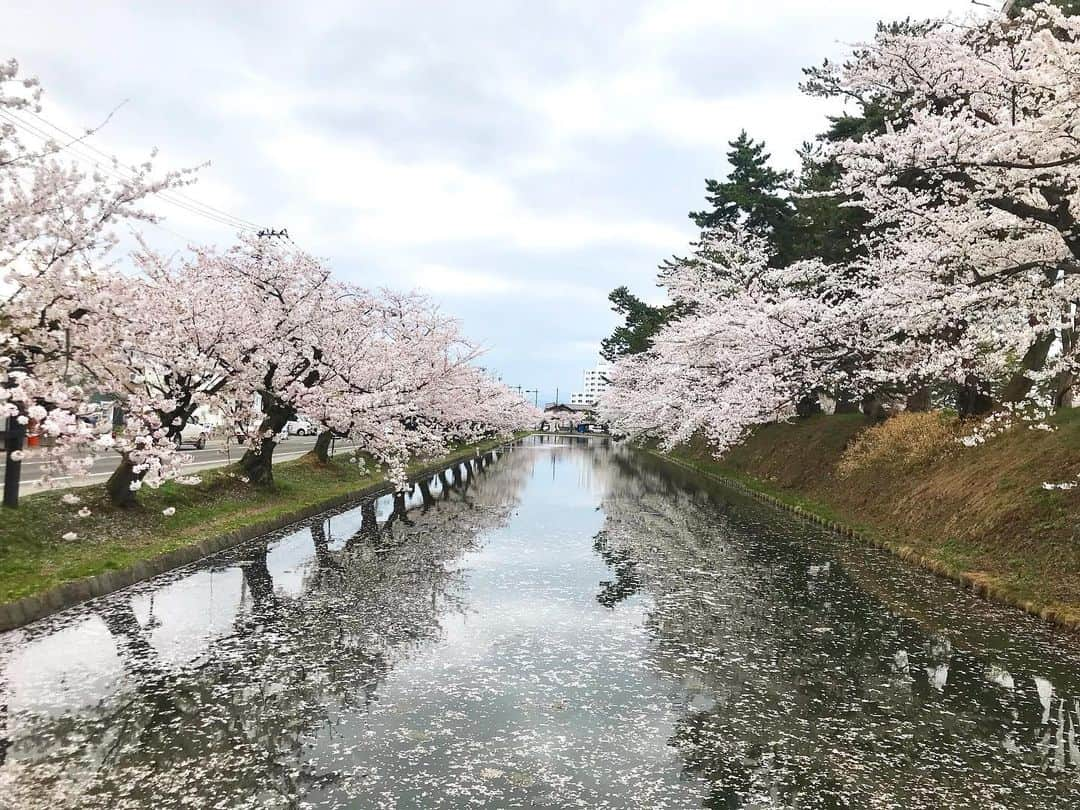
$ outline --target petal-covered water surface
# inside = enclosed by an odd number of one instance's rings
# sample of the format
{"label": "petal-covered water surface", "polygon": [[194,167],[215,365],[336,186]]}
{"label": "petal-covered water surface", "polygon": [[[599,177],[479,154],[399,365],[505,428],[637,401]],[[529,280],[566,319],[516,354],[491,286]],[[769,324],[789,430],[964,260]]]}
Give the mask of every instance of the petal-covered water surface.
{"label": "petal-covered water surface", "polygon": [[663,463],[596,438],[532,437],[516,446],[459,464],[397,496],[372,499],[0,636],[0,806],[20,808],[265,807],[486,808],[1054,808],[1080,805],[1080,641],[1012,611],[985,603],[958,587]]}

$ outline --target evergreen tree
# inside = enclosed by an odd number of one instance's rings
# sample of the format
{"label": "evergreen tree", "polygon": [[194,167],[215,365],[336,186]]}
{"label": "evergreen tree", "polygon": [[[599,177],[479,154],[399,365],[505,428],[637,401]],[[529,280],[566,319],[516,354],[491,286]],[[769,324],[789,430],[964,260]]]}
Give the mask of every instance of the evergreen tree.
{"label": "evergreen tree", "polygon": [[[829,144],[851,140],[861,140],[865,135],[884,133],[887,120],[896,128],[906,126],[911,114],[896,105],[896,95],[878,94],[855,99],[858,106],[844,114],[828,117],[829,127],[816,137],[816,143],[806,143],[800,151],[802,165],[793,200],[795,212],[792,228],[792,259],[820,258],[829,263],[849,262],[858,256],[867,230],[868,216],[855,201],[838,194],[830,194],[840,176],[840,167],[822,153]],[[826,98],[845,98],[845,91],[838,85],[827,60],[822,66],[802,69],[805,77],[801,88],[806,94]],[[877,25],[878,32],[917,33],[927,29],[930,23],[908,19]],[[909,179],[914,187],[920,179],[913,177]]]}
{"label": "evergreen tree", "polygon": [[652,306],[632,294],[626,286],[621,286],[610,293],[609,298],[613,305],[613,311],[624,317],[624,324],[615,328],[611,336],[604,339],[601,344],[601,356],[610,361],[615,361],[618,357],[645,352],[651,345],[651,339],[656,333],[674,314],[675,306]]}
{"label": "evergreen tree", "polygon": [[770,154],[766,152],[764,142],[756,142],[743,130],[735,141],[728,142],[731,149],[726,155],[730,168],[725,181],[706,179],[706,199],[712,210],[690,212],[690,218],[701,228],[710,228],[739,223],[751,232],[768,239],[775,249],[778,262],[789,261],[792,244],[792,222],[795,210],[785,191],[793,180],[790,172],[775,170],[769,166]]}
{"label": "evergreen tree", "polygon": [[[691,217],[700,228],[718,228],[739,223],[751,231],[769,240],[773,246],[776,262],[788,262],[791,257],[795,208],[784,192],[793,179],[790,172],[776,171],[769,166],[770,157],[763,142],[756,142],[743,130],[736,140],[729,142],[728,160],[730,168],[726,181],[706,180],[706,198],[712,210],[690,213]],[[676,306],[651,306],[632,294],[627,287],[623,286],[612,291],[609,297],[615,312],[623,316],[625,322],[601,343],[601,355],[612,362],[620,356],[640,353],[650,348],[652,338],[666,322],[680,315]],[[660,274],[686,260],[675,257],[661,264]]]}
{"label": "evergreen tree", "polygon": [[794,211],[791,226],[791,260],[818,258],[830,263],[847,262],[858,256],[869,218],[861,208],[850,205],[850,199],[832,192],[840,176],[840,169],[836,162],[823,154],[825,145],[860,136],[866,133],[884,131],[885,112],[870,104],[861,114],[829,116],[829,129],[817,136],[816,143],[805,143],[799,152],[801,168],[792,200]]}

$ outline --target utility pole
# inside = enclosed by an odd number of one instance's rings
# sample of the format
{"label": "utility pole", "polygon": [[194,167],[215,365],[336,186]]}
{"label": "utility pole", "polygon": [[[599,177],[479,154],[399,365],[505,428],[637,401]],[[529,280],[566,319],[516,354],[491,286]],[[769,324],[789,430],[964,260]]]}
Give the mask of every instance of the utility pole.
{"label": "utility pole", "polygon": [[525,389],[524,393],[526,396],[531,392],[534,396],[534,407],[538,407],[538,399],[539,389]]}
{"label": "utility pole", "polygon": [[[20,423],[16,416],[8,417],[7,428],[5,435],[5,448],[6,454],[3,502],[3,507],[14,508],[18,506],[21,477],[21,458],[26,432],[25,426]],[[15,453],[19,453],[19,457],[15,458]]]}

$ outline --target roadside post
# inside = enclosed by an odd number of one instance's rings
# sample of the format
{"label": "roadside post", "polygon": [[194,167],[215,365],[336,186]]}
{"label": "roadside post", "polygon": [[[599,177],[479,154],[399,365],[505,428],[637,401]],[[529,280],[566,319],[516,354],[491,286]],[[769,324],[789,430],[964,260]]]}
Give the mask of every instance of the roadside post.
{"label": "roadside post", "polygon": [[21,477],[21,455],[23,450],[26,433],[26,427],[20,423],[16,417],[9,417],[7,421],[7,428],[4,432],[5,444],[5,472],[3,496],[3,507],[14,508],[18,506]]}

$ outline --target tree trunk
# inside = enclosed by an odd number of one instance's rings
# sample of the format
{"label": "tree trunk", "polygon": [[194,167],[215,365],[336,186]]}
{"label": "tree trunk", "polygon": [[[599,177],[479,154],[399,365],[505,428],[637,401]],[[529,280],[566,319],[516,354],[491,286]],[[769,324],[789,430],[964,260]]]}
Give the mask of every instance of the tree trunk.
{"label": "tree trunk", "polygon": [[930,394],[930,390],[928,386],[923,386],[908,395],[906,399],[905,410],[911,412],[925,412],[930,410],[931,403]]}
{"label": "tree trunk", "polygon": [[804,418],[822,413],[822,408],[817,394],[810,394],[800,398],[796,404],[795,410],[798,416]]}
{"label": "tree trunk", "polygon": [[269,438],[262,438],[257,446],[248,449],[238,464],[251,484],[268,487],[273,485],[273,453],[277,443],[276,438],[295,415],[295,410],[283,404],[273,397],[265,393],[263,397],[264,418],[260,426],[260,437],[270,434]]}
{"label": "tree trunk", "polygon": [[[1055,379],[1054,400],[1054,408],[1072,407],[1074,398],[1074,391],[1077,380],[1076,374],[1069,370],[1062,370]],[[1060,332],[1061,346],[1061,353],[1063,357],[1071,357],[1075,351],[1076,331],[1076,315],[1070,314],[1067,320],[1063,319],[1067,324]]]}
{"label": "tree trunk", "polygon": [[129,456],[124,454],[117,468],[106,482],[106,488],[111,504],[121,508],[133,508],[137,504],[135,491],[131,489],[132,484],[142,479],[143,474],[134,472],[134,465]]}
{"label": "tree trunk", "polygon": [[1074,388],[1076,381],[1076,377],[1071,371],[1063,371],[1055,378],[1055,385],[1054,408],[1072,407],[1074,398]]}
{"label": "tree trunk", "polygon": [[993,399],[985,391],[985,387],[979,379],[973,375],[968,375],[964,383],[958,387],[956,398],[956,407],[958,414],[961,418],[967,418],[981,416],[991,412],[995,406]]}
{"label": "tree trunk", "polygon": [[333,437],[333,432],[329,430],[323,430],[318,436],[313,451],[318,462],[322,464],[326,464],[330,463],[330,457],[329,453],[331,444]]}
{"label": "tree trunk", "polygon": [[273,486],[273,453],[276,443],[273,439],[263,439],[258,446],[247,450],[239,462],[240,467],[249,482],[258,486]]}
{"label": "tree trunk", "polygon": [[1008,403],[1017,403],[1027,397],[1034,383],[1024,372],[1029,371],[1037,371],[1043,368],[1051,348],[1056,338],[1056,334],[1053,330],[1040,335],[1029,348],[1021,362],[1021,367],[1011,378],[1002,392],[1001,401]]}
{"label": "tree trunk", "polygon": [[886,415],[883,401],[878,395],[868,395],[863,398],[860,408],[863,414],[869,418],[877,420],[884,419]]}
{"label": "tree trunk", "polygon": [[836,414],[851,414],[860,412],[860,403],[846,392],[837,391],[834,412]]}

